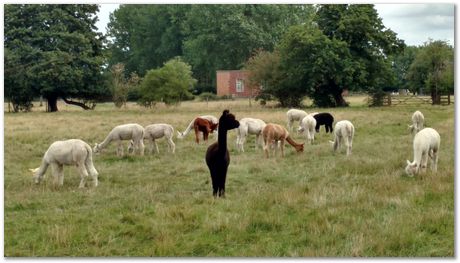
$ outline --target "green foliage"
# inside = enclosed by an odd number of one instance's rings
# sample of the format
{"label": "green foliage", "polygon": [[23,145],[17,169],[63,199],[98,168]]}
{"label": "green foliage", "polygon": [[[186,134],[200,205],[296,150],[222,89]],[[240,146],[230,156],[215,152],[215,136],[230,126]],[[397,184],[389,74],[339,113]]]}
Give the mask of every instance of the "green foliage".
{"label": "green foliage", "polygon": [[[102,83],[102,66],[103,62],[102,49],[104,38],[101,33],[95,31],[96,16],[98,9],[98,5],[74,5],[66,4],[62,5],[47,4],[43,5],[6,5],[5,12],[5,48],[8,48],[6,71],[16,73],[5,76],[7,85],[19,85],[18,90],[27,90],[26,94],[42,95],[47,99],[51,111],[58,111],[56,102],[59,97],[64,99],[73,98],[87,100],[94,99],[103,94]],[[16,87],[7,86],[8,94],[17,94]],[[22,76],[15,80],[17,76]]]}
{"label": "green foliage", "polygon": [[193,96],[190,92],[197,81],[192,76],[191,66],[184,62],[179,58],[174,58],[165,63],[163,67],[156,69],[149,70],[143,79],[140,88],[140,94],[141,96],[140,101],[141,105],[150,105],[155,102],[163,102],[168,105],[180,103],[182,101],[187,99],[191,96]]}
{"label": "green foliage", "polygon": [[199,95],[200,102],[201,101],[211,101],[218,100],[218,96],[216,94],[209,92],[204,92]]}
{"label": "green foliage", "polygon": [[392,90],[403,89],[410,89],[409,84],[408,75],[409,69],[421,47],[411,46],[405,47],[403,52],[394,55],[390,57],[392,64],[392,68],[395,73],[396,77],[395,84]]}
{"label": "green foliage", "polygon": [[454,68],[454,50],[447,42],[438,40],[438,41],[429,40],[423,47],[421,47],[409,69],[407,79],[408,77],[411,90],[430,93],[434,104],[440,104],[440,95],[444,93],[454,93],[454,80],[453,76]]}
{"label": "green foliage", "polygon": [[136,73],[132,72],[130,78],[128,79],[125,78],[125,68],[123,63],[119,63],[111,67],[112,81],[111,89],[112,95],[112,99],[116,107],[121,108],[119,107],[125,106],[128,99],[129,94],[136,90],[138,85],[141,80]]}

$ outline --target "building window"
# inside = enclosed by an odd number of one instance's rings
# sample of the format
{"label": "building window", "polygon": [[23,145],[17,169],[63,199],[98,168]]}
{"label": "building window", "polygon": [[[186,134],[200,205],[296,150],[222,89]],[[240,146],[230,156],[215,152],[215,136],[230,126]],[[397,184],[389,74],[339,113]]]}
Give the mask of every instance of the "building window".
{"label": "building window", "polygon": [[236,92],[243,92],[244,90],[244,84],[243,79],[237,79],[236,82]]}

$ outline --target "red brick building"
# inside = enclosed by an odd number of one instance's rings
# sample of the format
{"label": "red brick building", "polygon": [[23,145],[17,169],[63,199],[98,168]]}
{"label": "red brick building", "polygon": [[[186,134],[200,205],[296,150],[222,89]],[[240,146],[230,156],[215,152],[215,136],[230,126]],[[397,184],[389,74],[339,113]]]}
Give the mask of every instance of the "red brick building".
{"label": "red brick building", "polygon": [[260,87],[250,87],[248,83],[248,71],[242,70],[219,70],[216,72],[217,92],[217,96],[229,95],[233,97],[248,97],[252,96],[253,97],[257,95],[259,91]]}

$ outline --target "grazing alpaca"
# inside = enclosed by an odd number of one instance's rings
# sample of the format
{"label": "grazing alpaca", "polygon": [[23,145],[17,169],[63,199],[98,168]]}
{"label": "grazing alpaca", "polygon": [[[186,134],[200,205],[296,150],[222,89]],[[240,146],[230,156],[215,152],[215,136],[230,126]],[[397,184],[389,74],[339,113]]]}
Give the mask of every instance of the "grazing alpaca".
{"label": "grazing alpaca", "polygon": [[[178,135],[177,136],[178,139],[183,139],[193,128],[195,120],[195,117],[190,123],[186,129],[185,131],[181,132],[177,131]],[[218,120],[215,116],[209,115],[202,115],[204,116],[199,116],[199,118],[205,119],[209,121],[214,124],[218,124]],[[216,134],[215,134],[216,137],[218,135]],[[217,131],[215,132],[217,133]]]}
{"label": "grazing alpaca", "polygon": [[216,197],[216,196],[223,197],[225,196],[225,188],[226,176],[230,160],[230,156],[227,147],[227,131],[239,127],[239,122],[234,118],[236,117],[227,110],[224,110],[222,115],[219,120],[218,131],[218,141],[209,146],[206,153],[205,159],[211,175],[213,191],[213,196]]}
{"label": "grazing alpaca", "polygon": [[134,152],[138,151],[142,156],[144,153],[144,146],[143,141],[144,133],[144,129],[141,125],[137,124],[124,124],[126,125],[121,125],[114,127],[102,143],[98,144],[96,143],[93,150],[96,153],[100,152],[102,149],[106,147],[114,140],[117,144],[117,151],[116,149],[117,156],[122,156],[124,155],[122,143],[122,140],[133,140],[134,148]]}
{"label": "grazing alpaca", "polygon": [[318,113],[312,116],[316,119],[316,125],[315,129],[318,134],[319,132],[321,124],[322,125],[324,125],[326,130],[326,133],[331,132],[332,134],[333,130],[333,127],[332,127],[334,120],[333,116],[329,113]]}
{"label": "grazing alpaca", "polygon": [[287,117],[287,126],[289,131],[292,131],[292,126],[294,121],[299,121],[299,125],[300,123],[300,122],[304,117],[308,115],[305,111],[296,109],[291,109],[286,112]]}
{"label": "grazing alpaca", "polygon": [[264,148],[265,154],[268,159],[269,155],[269,148],[275,148],[275,156],[276,154],[276,145],[273,144],[278,141],[280,143],[279,147],[281,151],[282,156],[284,157],[284,142],[285,140],[296,149],[297,152],[303,152],[304,148],[304,144],[299,144],[292,140],[293,139],[289,136],[289,132],[282,126],[277,124],[268,123],[262,130],[262,134],[264,141]]}
{"label": "grazing alpaca", "polygon": [[51,144],[47,151],[45,153],[40,168],[29,169],[33,174],[35,183],[39,183],[42,179],[49,165],[51,165],[53,175],[55,179],[54,182],[60,186],[62,186],[64,181],[63,166],[66,165],[76,165],[81,177],[79,188],[85,188],[86,180],[89,174],[93,179],[94,186],[97,187],[98,183],[98,173],[93,164],[92,159],[92,148],[85,142],[78,139],[69,139],[71,140],[57,141]]}
{"label": "grazing alpaca", "polygon": [[217,128],[219,124],[217,123],[218,124],[213,123],[206,119],[203,119],[199,117],[196,117],[193,126],[195,133],[195,140],[198,145],[199,141],[199,132],[202,132],[203,134],[203,140],[207,142],[208,138],[209,133],[213,133],[213,131]]}
{"label": "grazing alpaca", "polygon": [[[149,125],[144,128],[144,140],[149,140],[149,151],[151,155],[155,149],[155,151],[158,155],[159,151],[155,140],[164,137],[166,138],[170,152],[175,153],[175,145],[172,139],[174,135],[174,129],[171,125],[162,123],[160,124],[155,124]],[[134,148],[134,143],[132,139],[128,148],[128,152],[132,152]]]}
{"label": "grazing alpaca", "polygon": [[405,169],[407,175],[412,176],[418,174],[420,171],[424,173],[426,171],[428,156],[430,157],[431,165],[431,169],[433,172],[437,172],[438,153],[440,146],[440,137],[439,133],[435,130],[431,128],[424,128],[415,135],[413,142],[414,158],[414,162],[407,161],[407,165]]}
{"label": "grazing alpaca", "polygon": [[413,134],[418,132],[423,129],[424,123],[424,115],[418,110],[414,112],[411,119],[413,124],[408,127],[411,133]]}
{"label": "grazing alpaca", "polygon": [[239,150],[239,151],[244,152],[244,146],[243,146],[247,136],[250,134],[255,134],[256,136],[256,140],[255,147],[257,150],[257,146],[260,142],[261,137],[260,137],[262,130],[265,126],[266,124],[263,120],[259,119],[251,118],[243,118],[239,121],[240,125],[237,131],[237,138],[236,143]]}
{"label": "grazing alpaca", "polygon": [[302,120],[299,127],[298,132],[302,132],[304,133],[308,144],[310,144],[312,143],[314,139],[316,123],[316,119],[311,115],[310,114],[305,117]]}
{"label": "grazing alpaca", "polygon": [[351,154],[352,152],[352,143],[354,134],[354,130],[355,130],[353,125],[350,121],[346,120],[342,120],[342,121],[337,122],[335,126],[335,138],[334,142],[330,141],[333,145],[334,152],[335,151],[337,151],[340,147],[342,143],[343,139],[345,141],[345,145],[347,148],[346,154],[347,156]]}

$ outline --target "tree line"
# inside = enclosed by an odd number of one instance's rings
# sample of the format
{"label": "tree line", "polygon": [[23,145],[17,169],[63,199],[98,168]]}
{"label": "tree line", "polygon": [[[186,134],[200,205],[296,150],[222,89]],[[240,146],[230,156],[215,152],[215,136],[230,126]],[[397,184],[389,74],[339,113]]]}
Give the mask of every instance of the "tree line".
{"label": "tree line", "polygon": [[96,31],[98,5],[11,4],[5,6],[4,48],[5,52],[5,96],[13,105],[14,111],[29,110],[35,97],[42,96],[47,100],[49,111],[57,111],[57,99],[92,110],[98,101],[112,100],[119,108],[129,99],[137,101],[142,105],[152,107],[158,102],[174,104],[204,92],[215,92],[216,70],[229,69],[246,69],[250,71],[250,82],[262,87],[259,98],[277,100],[283,107],[299,107],[306,96],[312,98],[315,105],[321,107],[337,107],[348,106],[341,93],[345,90],[375,94],[404,87],[414,92],[431,94],[435,104],[442,92],[453,92],[453,47],[443,40],[430,40],[420,47],[406,46],[392,30],[385,28],[373,5],[349,4],[303,5],[268,5],[256,4],[234,5],[122,5],[110,15],[107,35]]}

